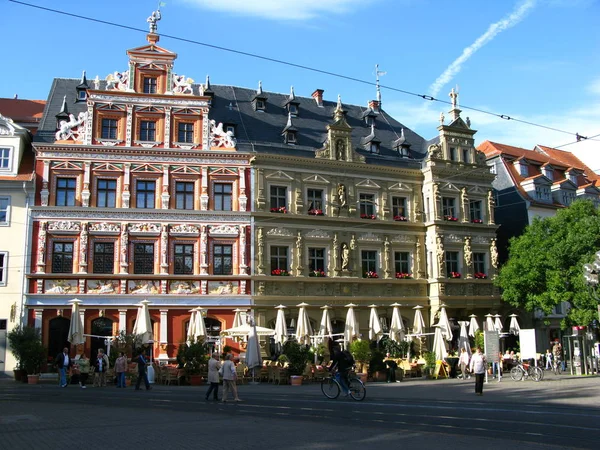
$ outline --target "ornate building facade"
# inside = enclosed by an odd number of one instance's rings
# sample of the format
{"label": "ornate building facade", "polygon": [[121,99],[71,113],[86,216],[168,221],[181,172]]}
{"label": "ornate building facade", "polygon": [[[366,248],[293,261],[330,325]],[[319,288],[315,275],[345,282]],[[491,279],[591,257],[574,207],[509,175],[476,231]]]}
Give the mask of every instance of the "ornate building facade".
{"label": "ornate building facade", "polygon": [[235,308],[250,306],[250,286],[248,268],[250,261],[250,155],[236,150],[234,136],[210,118],[212,94],[208,86],[193,85],[193,80],[174,72],[175,54],[159,46],[159,36],[152,31],[147,37],[148,45],[128,50],[128,70],[109,75],[106,80],[68,79],[55,79],[35,143],[37,192],[35,205],[32,209],[34,242],[27,300],[30,322],[41,329],[51,357],[66,343],[73,298],[79,299],[85,334],[89,335],[85,348],[93,353],[105,344],[103,337],[132,332],[139,302],[148,299],[153,324],[155,357],[173,357],[179,344],[185,341],[191,308],[202,308],[210,335],[231,326]]}

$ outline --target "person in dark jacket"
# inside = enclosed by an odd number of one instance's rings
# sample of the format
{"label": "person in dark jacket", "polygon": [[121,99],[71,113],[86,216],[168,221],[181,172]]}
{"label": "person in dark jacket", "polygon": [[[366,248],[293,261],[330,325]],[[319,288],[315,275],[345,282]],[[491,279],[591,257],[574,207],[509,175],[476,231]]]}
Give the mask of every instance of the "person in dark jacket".
{"label": "person in dark jacket", "polygon": [[136,363],[137,361],[138,376],[135,388],[135,390],[140,390],[140,385],[142,380],[143,380],[147,391],[151,389],[148,378],[147,373],[147,361],[142,351],[140,351],[137,357],[133,359]]}
{"label": "person in dark jacket", "polygon": [[73,363],[72,359],[69,356],[69,350],[66,346],[61,354],[60,352],[56,358],[56,365],[58,369],[60,376],[60,386],[63,388],[67,387],[67,371],[72,367]]}

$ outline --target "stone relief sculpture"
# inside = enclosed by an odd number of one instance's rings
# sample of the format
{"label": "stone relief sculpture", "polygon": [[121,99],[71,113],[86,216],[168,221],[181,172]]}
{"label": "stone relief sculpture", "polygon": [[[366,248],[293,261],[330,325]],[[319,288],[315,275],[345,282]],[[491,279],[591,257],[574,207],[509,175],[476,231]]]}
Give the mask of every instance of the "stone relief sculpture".
{"label": "stone relief sculpture", "polygon": [[79,222],[69,221],[58,221],[54,222],[49,222],[47,230],[51,231],[81,231],[81,225]]}
{"label": "stone relief sculpture", "polygon": [[463,222],[467,222],[469,219],[469,200],[468,195],[467,188],[468,187],[464,186],[461,189],[461,198],[462,212],[462,216]]}
{"label": "stone relief sculpture", "polygon": [[384,271],[386,275],[386,278],[389,277],[390,269],[391,265],[390,264],[390,243],[387,236],[385,237],[384,246]]}
{"label": "stone relief sculpture", "polygon": [[436,253],[438,269],[439,277],[446,277],[445,262],[445,254],[443,242],[443,238],[440,234],[436,234]]}
{"label": "stone relief sculpture", "polygon": [[79,270],[84,271],[82,270],[87,264],[88,240],[88,227],[86,223],[82,224],[82,229],[80,235],[80,241],[79,245],[80,249],[80,255],[79,262],[80,266],[84,266]]}
{"label": "stone relief sculpture", "polygon": [[120,225],[118,224],[114,224],[103,222],[101,223],[94,223],[90,224],[89,229],[89,231],[98,232],[120,232]]}
{"label": "stone relief sculpture", "polygon": [[220,123],[217,125],[215,120],[210,120],[210,146],[214,147],[235,148],[237,142],[232,132],[223,130],[223,123]]}
{"label": "stone relief sculpture", "polygon": [[112,90],[127,91],[129,88],[129,71],[121,72],[116,71],[112,74],[109,74],[106,78],[107,83],[106,90]]}
{"label": "stone relief sculpture", "polygon": [[345,144],[343,140],[340,139],[336,141],[335,149],[336,151],[336,159],[338,160],[342,160],[342,161],[346,159],[345,152]]}
{"label": "stone relief sculpture", "polygon": [[151,17],[150,15],[147,19],[148,24],[149,22],[149,29],[150,33],[156,33],[157,29],[157,23],[160,19],[161,21],[161,16],[160,9],[157,10],[152,12]]}
{"label": "stone relief sculpture", "polygon": [[442,199],[440,191],[439,184],[434,182],[433,186],[434,208],[435,216],[436,220],[441,218],[440,214],[442,206]]}
{"label": "stone relief sculpture", "polygon": [[302,270],[303,270],[302,263],[303,238],[300,231],[298,231],[296,241],[296,255],[297,265],[296,267],[297,271],[297,275],[300,275]]}
{"label": "stone relief sculpture", "polygon": [[161,267],[168,267],[168,228],[167,224],[162,226],[161,237]]}
{"label": "stone relief sculpture", "polygon": [[257,268],[258,274],[264,274],[264,261],[263,263],[264,255],[264,240],[263,227],[258,228],[257,237],[257,242],[258,246],[257,253],[257,260],[258,264]]}
{"label": "stone relief sculpture", "polygon": [[134,286],[131,290],[131,294],[155,294],[159,292],[158,288],[154,280],[149,281],[145,280],[143,281],[132,281]]}
{"label": "stone relief sculpture", "polygon": [[85,126],[80,125],[84,125],[87,119],[88,115],[87,111],[83,112],[80,112],[76,118],[73,114],[69,114],[69,121],[60,120],[58,130],[55,134],[55,140],[62,141],[70,140],[83,141],[85,140]]}
{"label": "stone relief sculpture", "polygon": [[348,244],[344,242],[344,243],[341,244],[341,267],[343,271],[348,271],[349,269],[350,257],[350,253]]}
{"label": "stone relief sculpture", "polygon": [[127,273],[128,265],[128,235],[127,224],[123,224],[121,227],[120,246],[120,264],[122,273]]}
{"label": "stone relief sculpture", "polygon": [[171,228],[170,233],[173,234],[179,234],[177,233],[185,234],[183,233],[192,234],[198,234],[200,230],[196,226],[188,224],[182,224],[180,225],[176,225],[172,227]]}
{"label": "stone relief sculpture", "polygon": [[494,224],[495,222],[494,214],[495,202],[494,196],[492,190],[488,190],[488,223],[490,224]]}
{"label": "stone relief sculpture", "polygon": [[469,270],[470,273],[470,268],[472,264],[472,255],[471,240],[471,236],[466,236],[464,242],[464,246],[463,250],[464,254],[464,259],[466,266]]}
{"label": "stone relief sculpture", "polygon": [[[88,293],[103,294],[111,294],[116,292],[114,283],[116,282],[112,280],[104,280],[102,281],[96,281],[96,286],[88,288]],[[91,285],[92,281],[89,281],[90,285]]]}
{"label": "stone relief sculpture", "polygon": [[337,194],[338,204],[340,208],[346,207],[347,205],[346,193],[346,189],[345,185],[340,183],[337,187]]}
{"label": "stone relief sculpture", "polygon": [[40,233],[38,239],[38,258],[37,262],[38,266],[38,272],[44,272],[44,267],[46,260],[45,255],[46,257],[46,250],[47,222],[43,221],[40,227]]}
{"label": "stone relief sculpture", "polygon": [[496,269],[498,268],[498,252],[496,244],[496,239],[492,239],[491,241],[490,248],[490,255],[491,263],[493,268]]}
{"label": "stone relief sculpture", "polygon": [[173,74],[173,82],[172,89],[173,93],[178,94],[186,94],[193,95],[192,85],[195,81],[191,78],[187,78],[183,75],[179,75]]}
{"label": "stone relief sculpture", "polygon": [[441,158],[442,153],[441,146],[438,144],[433,144],[428,147],[428,154],[430,159],[437,159]]}
{"label": "stone relief sculpture", "polygon": [[129,225],[129,231],[135,233],[140,232],[144,232],[157,233],[161,232],[161,228],[160,224],[154,223],[134,223]]}
{"label": "stone relief sculpture", "polygon": [[421,277],[421,250],[422,246],[421,242],[419,238],[416,239],[415,248],[414,270],[416,273],[414,277],[420,279]]}

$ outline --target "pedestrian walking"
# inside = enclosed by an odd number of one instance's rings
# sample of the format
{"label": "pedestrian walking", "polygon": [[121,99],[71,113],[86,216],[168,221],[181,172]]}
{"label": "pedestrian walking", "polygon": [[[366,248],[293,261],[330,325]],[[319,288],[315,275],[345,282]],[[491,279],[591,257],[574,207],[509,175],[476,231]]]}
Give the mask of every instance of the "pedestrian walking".
{"label": "pedestrian walking", "polygon": [[229,391],[233,391],[232,392],[234,396],[234,401],[239,402],[241,401],[238,396],[237,388],[236,383],[236,378],[237,378],[235,365],[232,361],[232,354],[226,354],[225,361],[222,366],[223,387],[223,391],[222,402],[226,404],[227,400]]}
{"label": "pedestrian walking", "polygon": [[127,358],[124,353],[120,351],[119,356],[115,362],[115,369],[117,380],[117,388],[126,388],[125,378],[125,374],[127,371]]}
{"label": "pedestrian walking", "polygon": [[219,355],[215,351],[212,356],[208,363],[208,379],[207,381],[211,384],[205,396],[205,400],[209,400],[211,393],[213,393],[213,397],[214,401],[218,401],[218,390],[220,378],[219,377],[219,371],[221,368],[221,364],[219,360]]}
{"label": "pedestrian walking", "polygon": [[90,361],[85,354],[81,354],[79,359],[75,360],[75,367],[77,368],[78,376],[78,381],[81,388],[86,389],[86,382],[88,378],[90,370]]}
{"label": "pedestrian walking", "polygon": [[461,352],[459,358],[459,364],[462,375],[463,380],[466,380],[468,376],[469,377],[468,373],[469,359],[469,355],[465,348],[461,348]]}
{"label": "pedestrian walking", "polygon": [[56,364],[59,372],[60,378],[60,387],[64,388],[67,387],[67,374],[68,370],[72,367],[73,363],[69,355],[69,350],[66,346],[61,354],[60,352],[56,358]]}
{"label": "pedestrian walking", "polygon": [[148,378],[147,373],[147,361],[141,349],[139,353],[135,359],[137,363],[138,375],[137,381],[136,383],[135,390],[140,390],[140,385],[143,379],[145,385],[146,391],[151,389]]}
{"label": "pedestrian walking", "polygon": [[545,369],[547,370],[551,370],[552,368],[552,352],[549,350],[551,349],[547,349],[545,356]]}
{"label": "pedestrian walking", "polygon": [[482,395],[483,385],[487,363],[485,356],[482,353],[481,347],[477,347],[476,352],[472,355],[470,365],[470,371],[475,374],[475,393],[480,396]]}

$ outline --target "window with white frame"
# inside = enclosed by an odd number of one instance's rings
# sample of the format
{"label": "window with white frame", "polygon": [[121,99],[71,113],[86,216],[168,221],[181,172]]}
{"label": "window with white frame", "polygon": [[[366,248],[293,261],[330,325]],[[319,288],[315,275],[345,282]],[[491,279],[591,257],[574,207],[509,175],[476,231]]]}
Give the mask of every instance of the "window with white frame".
{"label": "window with white frame", "polygon": [[56,206],[75,206],[76,188],[76,178],[58,178],[56,181]]}
{"label": "window with white frame", "polygon": [[474,274],[481,274],[485,275],[487,274],[486,270],[485,257],[485,253],[473,253],[473,270]]}
{"label": "window with white frame", "polygon": [[453,218],[457,217],[456,212],[455,203],[455,199],[451,197],[443,197],[442,200],[442,204],[443,216],[446,218]]}
{"label": "window with white frame", "polygon": [[5,286],[7,282],[7,278],[8,264],[7,265],[8,257],[8,253],[6,252],[0,252],[0,286]]}
{"label": "window with white frame", "polygon": [[326,273],[325,255],[325,251],[326,252],[325,248],[308,248],[309,271],[313,272]]}
{"label": "window with white frame", "polygon": [[544,175],[550,180],[553,181],[554,177],[553,176],[553,168],[550,166],[546,166],[543,170]]}
{"label": "window with white frame", "polygon": [[410,252],[402,251],[398,251],[394,253],[394,261],[396,277],[399,274],[411,275]]}
{"label": "window with white frame", "polygon": [[368,193],[359,193],[359,201],[360,217],[373,217],[375,214],[375,195]]}
{"label": "window with white frame", "polygon": [[407,201],[406,197],[392,197],[392,215],[395,220],[399,220],[406,219],[408,216],[407,205]]}
{"label": "window with white frame", "polygon": [[307,189],[307,194],[308,210],[309,214],[311,212],[315,213],[319,211],[323,213],[324,206],[323,195],[323,189]]}
{"label": "window with white frame", "polygon": [[283,186],[270,186],[270,205],[271,211],[283,212],[287,211],[287,187]]}
{"label": "window with white frame", "polygon": [[536,186],[535,189],[535,195],[537,200],[542,201],[550,201],[550,188],[547,186]]}
{"label": "window with white frame", "polygon": [[470,200],[469,202],[470,218],[471,222],[477,223],[482,221],[482,202],[479,200]]}
{"label": "window with white frame", "polygon": [[361,266],[364,277],[368,273],[377,273],[377,251],[371,250],[362,250],[361,253]]}
{"label": "window with white frame", "polygon": [[3,147],[4,148],[0,148],[0,171],[11,171],[12,150],[11,148]]}
{"label": "window with white frame", "polygon": [[2,196],[0,199],[0,226],[10,225],[10,202],[11,198],[8,196]]}
{"label": "window with white frame", "polygon": [[271,246],[270,249],[271,273],[273,275],[280,275],[283,273],[287,273],[288,269],[288,246]]}

